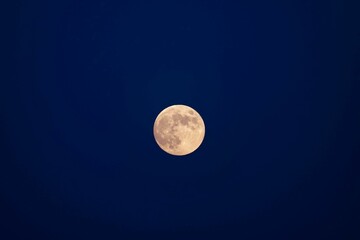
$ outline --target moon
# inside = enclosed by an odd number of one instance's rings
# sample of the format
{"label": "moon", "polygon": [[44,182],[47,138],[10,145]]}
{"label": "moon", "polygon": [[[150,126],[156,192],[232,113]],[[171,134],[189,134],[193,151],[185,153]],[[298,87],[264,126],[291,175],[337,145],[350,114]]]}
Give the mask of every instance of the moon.
{"label": "moon", "polygon": [[160,148],[171,155],[180,156],[189,154],[195,151],[202,143],[205,135],[205,125],[203,120],[199,113],[189,106],[183,105],[173,105],[166,108],[158,114],[154,124],[153,131],[155,139]]}

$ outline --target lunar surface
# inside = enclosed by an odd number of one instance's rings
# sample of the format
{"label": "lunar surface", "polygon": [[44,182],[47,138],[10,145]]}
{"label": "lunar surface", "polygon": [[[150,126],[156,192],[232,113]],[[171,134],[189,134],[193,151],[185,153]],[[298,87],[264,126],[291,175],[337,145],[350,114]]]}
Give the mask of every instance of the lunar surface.
{"label": "lunar surface", "polygon": [[160,148],[171,155],[181,156],[189,154],[195,151],[201,144],[205,135],[205,124],[199,113],[190,107],[183,105],[173,105],[160,112],[155,121],[153,131],[155,139]]}

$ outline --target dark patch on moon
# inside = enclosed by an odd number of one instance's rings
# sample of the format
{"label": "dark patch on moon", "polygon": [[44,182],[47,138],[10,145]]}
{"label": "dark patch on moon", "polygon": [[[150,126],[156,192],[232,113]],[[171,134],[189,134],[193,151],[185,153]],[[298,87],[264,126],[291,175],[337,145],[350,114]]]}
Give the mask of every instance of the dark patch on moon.
{"label": "dark patch on moon", "polygon": [[185,114],[185,116],[178,113],[174,113],[172,117],[175,123],[181,122],[180,123],[183,125],[188,125],[188,124],[190,120],[189,116],[186,116]]}
{"label": "dark patch on moon", "polygon": [[155,137],[158,143],[163,146],[167,146],[171,149],[177,148],[177,147],[181,142],[181,141],[178,137],[174,135],[175,131],[175,127],[176,123],[173,125],[170,124],[170,118],[166,116],[164,116],[164,117],[160,119],[158,124],[154,132]]}
{"label": "dark patch on moon", "polygon": [[161,118],[158,124],[157,129],[160,132],[164,132],[168,127],[169,129],[170,125],[169,118],[165,116],[166,117]]}
{"label": "dark patch on moon", "polygon": [[190,118],[188,116],[184,116],[181,120],[181,124],[185,125],[189,125],[188,124],[190,120]]}

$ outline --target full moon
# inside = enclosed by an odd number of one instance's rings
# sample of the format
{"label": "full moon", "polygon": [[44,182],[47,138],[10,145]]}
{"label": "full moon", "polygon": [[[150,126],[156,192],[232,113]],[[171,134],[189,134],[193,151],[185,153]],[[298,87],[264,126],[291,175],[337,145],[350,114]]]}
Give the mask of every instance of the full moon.
{"label": "full moon", "polygon": [[189,154],[195,151],[201,144],[205,135],[205,124],[200,114],[190,107],[185,105],[173,105],[160,112],[155,121],[153,131],[155,139],[160,148],[171,155],[181,156]]}

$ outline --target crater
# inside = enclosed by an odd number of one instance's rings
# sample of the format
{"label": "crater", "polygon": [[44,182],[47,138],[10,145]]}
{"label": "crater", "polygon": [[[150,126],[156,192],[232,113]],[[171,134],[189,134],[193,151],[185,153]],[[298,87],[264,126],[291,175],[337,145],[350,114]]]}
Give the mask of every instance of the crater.
{"label": "crater", "polygon": [[166,130],[170,128],[170,119],[168,117],[164,117],[159,120],[157,128],[159,132],[163,133]]}
{"label": "crater", "polygon": [[177,148],[177,146],[181,144],[181,141],[178,136],[172,134],[168,135],[169,134],[163,134],[155,132],[155,137],[158,143],[162,146],[168,146],[172,149]]}
{"label": "crater", "polygon": [[187,116],[182,115],[178,113],[174,113],[176,114],[173,114],[172,119],[175,120],[173,121],[177,123],[179,122],[183,125],[188,125],[188,124],[190,120],[191,119]]}

